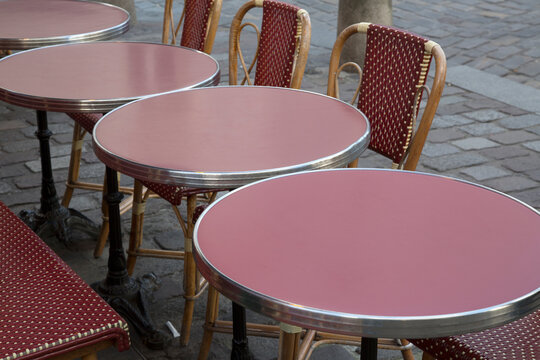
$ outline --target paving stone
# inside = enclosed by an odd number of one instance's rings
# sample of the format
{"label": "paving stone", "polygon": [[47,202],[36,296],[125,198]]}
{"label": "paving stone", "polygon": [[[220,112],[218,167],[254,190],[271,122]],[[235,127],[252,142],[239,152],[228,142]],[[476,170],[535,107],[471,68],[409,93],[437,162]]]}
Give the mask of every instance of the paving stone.
{"label": "paving stone", "polygon": [[505,67],[498,64],[494,64],[494,65],[488,67],[484,69],[485,72],[496,75],[502,77],[504,77],[507,73],[508,75],[509,70]]}
{"label": "paving stone", "polygon": [[183,250],[184,244],[184,237],[183,233],[180,229],[178,230],[174,230],[160,233],[154,236],[154,240],[158,245],[161,249],[168,250],[175,250],[173,251]]}
{"label": "paving stone", "polygon": [[520,130],[514,131],[507,131],[493,135],[488,138],[499,143],[506,144],[513,144],[530,140],[536,139],[539,137],[529,132]]}
{"label": "paving stone", "polygon": [[27,127],[27,126],[26,122],[19,120],[13,120],[9,121],[0,121],[0,131],[23,128]]}
{"label": "paving stone", "polygon": [[505,131],[505,129],[496,125],[492,123],[475,123],[468,125],[462,126],[460,129],[472,135],[476,136],[489,135],[499,133]]}
{"label": "paving stone", "polygon": [[533,188],[531,189],[519,192],[511,193],[510,195],[537,209],[540,209],[540,192],[537,188]]}
{"label": "paving stone", "polygon": [[478,166],[475,166],[464,169],[461,172],[475,179],[475,180],[482,181],[490,179],[497,178],[510,175],[511,173],[507,171],[497,167],[488,165],[482,165]]}
{"label": "paving stone", "polygon": [[[52,169],[54,170],[63,168],[67,168],[69,166],[70,158],[69,156],[66,156],[62,157],[52,158],[51,161]],[[25,163],[26,166],[33,172],[40,172],[41,170],[41,162],[40,160],[36,160],[34,161],[30,161]]]}
{"label": "paving stone", "polygon": [[522,172],[532,170],[540,169],[540,157],[536,154],[532,154],[534,155],[520,157],[516,158],[510,159],[503,161],[503,165],[515,172]]}
{"label": "paving stone", "polygon": [[499,60],[506,59],[512,55],[514,55],[519,53],[523,50],[522,49],[516,46],[506,46],[502,47],[499,47],[499,49],[495,51],[490,53],[489,56]]}
{"label": "paving stone", "polygon": [[1,170],[1,174],[2,178],[7,178],[16,176],[20,176],[24,174],[26,174],[26,172],[23,165],[21,164],[12,164],[14,165],[10,165],[2,166]]}
{"label": "paving stone", "polygon": [[483,109],[501,109],[505,107],[505,104],[503,104],[495,100],[484,98],[480,99],[478,99],[470,100],[466,102],[466,106],[474,110]]}
{"label": "paving stone", "polygon": [[527,114],[525,115],[509,117],[499,120],[499,124],[509,129],[522,129],[533,126],[540,125],[540,116],[533,114]]}
{"label": "paving stone", "polygon": [[429,142],[438,143],[445,142],[453,140],[460,139],[466,136],[466,134],[456,128],[444,128],[440,129],[432,129],[429,133],[427,138]]}
{"label": "paving stone", "polygon": [[495,110],[479,110],[477,111],[469,112],[462,114],[462,115],[474,120],[482,122],[487,122],[499,119],[505,117],[505,114]]}
{"label": "paving stone", "polygon": [[526,147],[537,152],[540,152],[540,140],[537,141],[529,142],[522,144]]}
{"label": "paving stone", "polygon": [[11,186],[6,182],[4,181],[0,181],[0,194],[5,194],[11,192],[12,190]]}
{"label": "paving stone", "polygon": [[447,128],[459,125],[463,125],[472,123],[474,121],[472,120],[460,115],[444,115],[442,116],[436,116],[433,121],[432,126],[432,128],[438,129],[439,128]]}
{"label": "paving stone", "polygon": [[527,128],[527,131],[530,131],[536,134],[540,135],[540,126],[533,126],[535,127]]}
{"label": "paving stone", "polygon": [[453,96],[448,96],[442,97],[439,103],[439,107],[441,105],[448,105],[466,101],[467,100],[465,97],[458,95],[451,95]]}
{"label": "paving stone", "polygon": [[524,74],[528,76],[534,77],[540,74],[540,62],[536,61],[532,62],[530,62],[524,65],[519,67],[516,71],[520,73]]}
{"label": "paving stone", "polygon": [[30,188],[36,188],[40,186],[41,184],[42,177],[40,171],[39,173],[29,174],[15,178],[13,181],[17,188],[22,190]]}
{"label": "paving stone", "polygon": [[22,152],[36,148],[38,144],[36,140],[32,139],[24,138],[24,140],[9,142],[3,142],[1,146],[4,152],[11,153]]}
{"label": "paving stone", "polygon": [[453,141],[452,144],[461,148],[465,150],[474,150],[483,149],[499,145],[497,143],[481,137],[469,137],[469,138]]}
{"label": "paving stone", "polygon": [[536,182],[525,177],[515,175],[511,176],[505,177],[489,180],[485,182],[486,186],[491,187],[500,191],[505,192],[520,191],[532,188],[537,186]]}
{"label": "paving stone", "polygon": [[430,157],[434,157],[452,154],[459,152],[460,150],[454,146],[447,144],[441,143],[443,144],[436,144],[426,143],[422,151],[422,155],[424,155]]}
{"label": "paving stone", "polygon": [[435,158],[427,158],[423,159],[423,164],[427,167],[435,170],[440,172],[444,172],[450,170],[468,166],[477,165],[486,162],[487,158],[479,154],[472,152],[465,152],[461,153],[443,156]]}

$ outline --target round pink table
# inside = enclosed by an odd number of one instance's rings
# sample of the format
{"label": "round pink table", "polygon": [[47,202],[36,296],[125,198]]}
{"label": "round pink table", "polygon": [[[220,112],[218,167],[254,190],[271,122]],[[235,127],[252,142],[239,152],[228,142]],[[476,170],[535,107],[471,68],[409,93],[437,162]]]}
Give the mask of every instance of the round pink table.
{"label": "round pink table", "polygon": [[[540,307],[540,213],[527,205],[499,192],[467,182],[435,175],[401,171],[364,169],[342,169],[299,173],[257,182],[230,193],[211,205],[203,214],[196,225],[194,237],[194,254],[198,269],[215,288],[233,301],[283,322],[312,329],[373,338],[422,338],[455,335],[497,326],[519,318]],[[366,346],[373,346],[376,358],[376,342],[366,342]],[[289,199],[289,204],[283,207],[283,199]]]}
{"label": "round pink table", "polygon": [[[130,103],[111,112],[100,120],[94,129],[94,149],[97,156],[109,167],[141,180],[202,188],[235,188],[254,181],[272,176],[305,170],[338,167],[344,166],[359,156],[368,145],[369,137],[369,122],[358,109],[338,100],[323,95],[297,90],[267,87],[206,87],[151,97]],[[233,304],[234,328],[233,352],[247,354],[247,341],[240,327],[245,326],[245,309]],[[194,261],[190,253],[186,254],[184,262]],[[188,234],[186,242],[191,241],[192,235]],[[194,231],[190,223],[188,233]],[[195,272],[195,263],[190,265]]]}
{"label": "round pink table", "polygon": [[97,2],[69,0],[0,0],[0,49],[7,50],[21,50],[50,45],[87,41],[106,40],[120,35],[128,30],[129,22],[129,14],[124,10],[118,7]]}
{"label": "round pink table", "polygon": [[[45,116],[45,111],[93,113],[105,113],[121,105],[146,96],[195,87],[215,85],[219,82],[220,72],[218,63],[207,54],[187,48],[150,43],[124,42],[93,42],[50,46],[17,53],[0,60],[0,99],[13,104],[39,110],[38,115]],[[120,235],[120,215],[117,208],[122,196],[116,192],[118,187],[116,172],[107,167],[107,185],[112,195],[107,197],[111,210],[109,214],[111,230],[107,279],[97,285],[96,290],[120,312],[130,319],[137,319],[131,322],[148,335],[147,343],[156,348],[164,343],[149,321],[134,313],[133,308],[125,299],[133,300],[140,295],[138,284],[128,276],[125,266],[125,257]],[[58,202],[51,171],[49,180],[44,182],[47,196],[42,196],[42,216],[50,223],[55,218],[55,226],[67,223],[68,216]],[[128,139],[127,134],[134,125],[128,122],[113,135],[118,139]],[[47,148],[41,151],[42,161],[48,162],[50,172],[50,154]],[[47,132],[46,118],[40,124],[39,131]],[[146,122],[152,127],[154,119],[146,118]],[[177,106],[175,114],[181,114],[182,108]],[[61,237],[69,239],[65,231]],[[144,135],[152,137],[150,132]],[[143,308],[142,315],[147,316]],[[76,211],[69,208],[69,213]]]}
{"label": "round pink table", "polygon": [[[116,6],[96,2],[69,0],[0,0],[0,50],[24,50],[42,46],[111,39],[126,32],[129,27],[129,14],[123,9]],[[39,140],[42,178],[41,198],[39,211],[24,210],[19,214],[27,224],[40,235],[46,233],[50,227],[60,240],[68,242],[71,236],[69,223],[82,221],[85,227],[92,225],[91,221],[75,210],[63,208],[59,203],[54,183],[51,164],[49,139],[52,134],[48,128],[48,124],[46,110],[57,111],[53,106],[32,106],[33,102],[17,101],[17,105],[29,107],[37,110],[37,127],[36,136]],[[45,70],[41,63],[41,57],[37,59],[33,58],[31,63],[16,65],[20,59],[29,59],[31,56],[17,54],[17,57],[3,60],[0,66],[2,74],[2,83],[5,88],[1,90],[0,100],[8,101],[10,90],[23,91],[18,85],[24,82],[40,86],[54,86],[56,79],[47,78],[47,75],[58,75],[54,71],[49,74],[32,73],[33,69]],[[15,67],[2,68],[8,63],[15,63]],[[59,63],[67,59],[56,59]],[[30,97],[37,94],[29,92]],[[35,97],[34,102],[42,100]]]}

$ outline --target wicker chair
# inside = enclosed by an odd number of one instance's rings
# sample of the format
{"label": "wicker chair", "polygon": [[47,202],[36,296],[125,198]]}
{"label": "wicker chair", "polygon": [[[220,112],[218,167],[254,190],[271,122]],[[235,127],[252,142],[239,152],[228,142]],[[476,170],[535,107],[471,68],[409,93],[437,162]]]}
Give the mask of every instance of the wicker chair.
{"label": "wicker chair", "polygon": [[[165,5],[163,29],[163,43],[175,44],[178,32],[182,29],[180,45],[209,53],[212,49],[220,15],[222,0],[186,0],[181,17],[170,34],[169,29],[174,25],[173,12],[173,0],[167,0]],[[104,191],[104,185],[78,181],[85,133],[92,133],[93,127],[103,115],[96,113],[67,113],[75,122],[74,127],[70,162],[66,184],[66,189],[62,201],[63,206],[68,207],[75,189],[82,189]],[[103,222],[99,238],[94,251],[94,257],[100,257],[106,243],[109,229],[108,216],[108,209],[104,200],[102,206]],[[121,215],[132,207],[133,197],[130,196],[120,204]],[[122,186],[118,189],[125,194],[133,194],[134,188]]]}
{"label": "wicker chair", "polygon": [[457,359],[464,360],[498,360],[517,359],[524,360],[540,358],[540,310],[537,311],[521,319],[499,327],[479,332],[462,335],[443,338],[423,339],[410,340],[411,342],[424,351],[423,360],[430,360],[434,359],[443,360]]}
{"label": "wicker chair", "polygon": [[[327,95],[339,98],[338,76],[344,67],[352,66],[359,71],[360,80],[352,98],[351,105],[358,101],[358,108],[362,110],[370,122],[372,131],[369,148],[393,161],[392,168],[415,170],[443,90],[446,71],[446,61],[443,51],[438,44],[410,33],[393,28],[367,23],[361,23],[348,26],[338,37],[333,48],[330,62]],[[298,351],[298,359],[305,359],[310,357],[315,348],[323,344],[334,343],[353,345],[359,345],[361,341],[360,337],[338,335],[308,330]],[[339,66],[341,53],[347,39],[358,32],[366,35],[366,52],[363,72],[357,63],[345,63]],[[426,104],[420,123],[416,126],[415,122],[418,115],[422,92],[427,89],[426,84],[427,75],[432,57],[436,58],[436,67],[432,89]],[[387,349],[401,350],[404,359],[414,359],[408,340],[378,339],[379,347]],[[357,167],[357,160],[349,166]]]}
{"label": "wicker chair", "polygon": [[[440,99],[444,85],[446,73],[446,62],[444,52],[437,43],[398,29],[367,23],[360,23],[346,27],[338,37],[333,48],[330,62],[327,95],[339,98],[338,76],[342,69],[352,63],[339,64],[341,52],[347,39],[358,32],[367,35],[364,69],[360,74],[361,80],[350,104],[353,104],[358,96],[358,108],[364,112],[370,121],[372,131],[369,148],[393,161],[392,168],[415,170]],[[426,85],[427,75],[432,57],[435,57],[436,67],[431,92]],[[420,123],[416,124],[422,94],[424,90],[429,94]]]}
{"label": "wicker chair", "polygon": [[[311,26],[308,12],[293,5],[273,0],[251,0],[240,8],[233,19],[230,30],[229,45],[229,85],[277,86],[281,87],[300,88],[308,54],[311,35]],[[219,294],[214,288],[209,287],[207,309],[203,338],[199,354],[199,359],[206,359],[210,348],[214,332],[232,333],[232,325],[231,321],[222,321],[217,319]],[[241,46],[240,36],[245,27],[253,28],[257,37],[253,59],[250,64],[246,62]],[[279,327],[255,324],[248,324],[250,334],[254,334],[266,336],[279,336]],[[244,18],[248,11],[258,7],[263,7],[261,30],[252,22],[243,22]],[[255,67],[255,75],[251,73]],[[240,62],[240,75],[238,70]]]}

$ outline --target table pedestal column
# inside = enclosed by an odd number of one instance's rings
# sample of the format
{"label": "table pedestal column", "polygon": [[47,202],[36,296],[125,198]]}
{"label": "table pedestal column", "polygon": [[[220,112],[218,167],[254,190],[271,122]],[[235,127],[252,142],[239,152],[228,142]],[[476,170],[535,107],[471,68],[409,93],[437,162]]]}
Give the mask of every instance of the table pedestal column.
{"label": "table pedestal column", "polygon": [[45,111],[38,110],[36,113],[38,129],[35,134],[39,141],[40,145],[40,154],[42,178],[40,206],[39,212],[28,210],[23,210],[19,213],[19,217],[34,231],[41,237],[52,231],[59,240],[67,244],[71,242],[72,238],[72,228],[76,228],[89,234],[97,236],[98,232],[97,226],[89,219],[78,211],[61,206],[58,199],[53,177],[51,159],[49,139],[52,134],[48,127],[47,115]]}
{"label": "table pedestal column", "polygon": [[246,318],[246,312],[245,308],[238,304],[234,302],[232,303],[233,319],[233,336],[232,345],[231,360],[251,360],[251,356],[249,351],[247,335]]}
{"label": "table pedestal column", "polygon": [[377,358],[378,344],[378,339],[376,338],[370,338],[362,337],[361,346],[361,360],[376,360]]}
{"label": "table pedestal column", "polygon": [[135,280],[128,275],[124,250],[122,242],[121,223],[119,205],[123,196],[118,190],[117,172],[107,166],[106,170],[107,186],[108,193],[106,197],[109,208],[109,221],[110,225],[109,238],[110,243],[109,247],[108,272],[105,280],[91,285],[104,299],[134,327],[141,336],[144,343],[151,349],[162,349],[165,344],[165,335],[154,327],[151,321],[147,308],[148,302],[147,298],[151,289],[140,282]]}

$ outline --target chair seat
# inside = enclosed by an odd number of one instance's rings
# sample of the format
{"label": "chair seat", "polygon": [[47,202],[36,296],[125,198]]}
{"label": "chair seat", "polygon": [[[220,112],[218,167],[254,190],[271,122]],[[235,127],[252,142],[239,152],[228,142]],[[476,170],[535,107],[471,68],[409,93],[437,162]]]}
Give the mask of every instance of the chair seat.
{"label": "chair seat", "polygon": [[418,347],[439,360],[459,359],[462,360],[505,360],[518,359],[522,360],[531,359],[540,359],[540,310],[539,310],[521,319],[499,327],[475,333],[471,333],[459,336],[429,339],[411,339],[410,341]]}
{"label": "chair seat", "polygon": [[2,276],[0,290],[0,359],[11,359],[46,358],[62,354],[106,340],[112,340],[120,351],[129,349],[130,343],[126,322],[6,206],[0,202],[0,266]]}
{"label": "chair seat", "polygon": [[92,133],[94,127],[96,123],[100,120],[103,115],[99,113],[67,113],[67,115],[82,126],[87,132]]}

